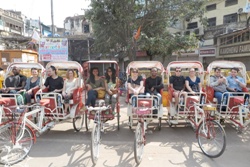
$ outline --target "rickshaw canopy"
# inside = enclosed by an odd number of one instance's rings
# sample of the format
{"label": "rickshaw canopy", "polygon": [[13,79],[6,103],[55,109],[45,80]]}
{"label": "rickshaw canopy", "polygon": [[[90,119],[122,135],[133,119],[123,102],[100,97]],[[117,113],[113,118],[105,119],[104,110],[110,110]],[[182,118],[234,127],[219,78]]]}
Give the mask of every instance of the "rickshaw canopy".
{"label": "rickshaw canopy", "polygon": [[214,61],[209,64],[207,68],[207,74],[211,74],[212,73],[214,68],[218,67],[222,69],[227,69],[231,70],[231,68],[235,68],[234,67],[239,69],[240,70],[239,72],[245,81],[246,81],[246,74],[247,76],[246,68],[245,64],[241,62],[237,61],[233,61],[221,60],[217,60],[219,61]]}
{"label": "rickshaw canopy", "polygon": [[134,67],[139,69],[146,68],[150,69],[154,67],[161,71],[162,74],[165,70],[164,67],[161,62],[157,61],[133,61],[129,63],[126,69],[126,73],[128,74],[130,73],[129,69]]}

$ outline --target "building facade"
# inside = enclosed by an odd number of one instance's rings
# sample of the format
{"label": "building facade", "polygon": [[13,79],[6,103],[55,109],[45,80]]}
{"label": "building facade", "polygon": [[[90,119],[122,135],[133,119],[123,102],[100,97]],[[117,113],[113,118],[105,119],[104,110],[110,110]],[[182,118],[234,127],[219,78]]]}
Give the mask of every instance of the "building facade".
{"label": "building facade", "polygon": [[[186,26],[184,32],[186,34],[191,33],[195,33],[200,40],[199,44],[198,53],[194,59],[200,60],[204,65],[205,67],[211,62],[219,59],[241,61],[241,62],[250,63],[250,54],[247,54],[247,52],[240,51],[241,47],[247,48],[247,44],[249,40],[249,35],[248,31],[249,23],[249,11],[248,6],[250,6],[250,0],[219,0],[210,2],[205,5],[206,13],[205,11],[204,17],[207,18],[207,27],[201,24],[198,19],[186,20]],[[237,49],[235,48],[239,47],[239,51],[232,51],[231,48]]]}

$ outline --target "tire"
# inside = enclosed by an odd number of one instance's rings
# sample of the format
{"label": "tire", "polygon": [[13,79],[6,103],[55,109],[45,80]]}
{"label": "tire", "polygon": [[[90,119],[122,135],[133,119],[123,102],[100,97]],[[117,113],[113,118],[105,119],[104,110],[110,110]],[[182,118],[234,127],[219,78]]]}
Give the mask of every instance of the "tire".
{"label": "tire", "polygon": [[82,129],[84,121],[84,113],[83,115],[79,115],[74,118],[73,119],[73,126],[76,132],[77,131],[78,132]]}
{"label": "tire", "polygon": [[99,157],[100,144],[100,140],[101,136],[100,138],[101,133],[100,126],[97,126],[99,125],[95,123],[93,127],[93,128],[91,136],[91,158],[93,165],[96,165],[97,161]]}
{"label": "tire", "polygon": [[203,127],[203,123],[200,124],[197,131],[198,142],[199,146],[204,154],[209,157],[212,158],[216,158],[222,155],[225,150],[226,146],[226,134],[222,126],[217,122],[213,120],[206,120],[206,122],[204,124],[204,129]]}
{"label": "tire", "polygon": [[120,114],[121,113],[117,112],[117,130],[120,130]]}
{"label": "tire", "polygon": [[137,164],[138,165],[140,164],[142,159],[144,147],[144,142],[143,133],[142,124],[139,122],[138,122],[135,133],[134,142],[134,157]]}
{"label": "tire", "polygon": [[85,123],[85,127],[87,132],[88,131],[90,127],[90,119],[88,118],[88,114],[86,112],[84,115]]}
{"label": "tire", "polygon": [[34,141],[34,137],[32,132],[30,128],[26,126],[24,128],[24,132],[22,136],[22,128],[19,124],[12,124],[6,125],[0,129],[0,163],[7,165],[12,165],[22,160],[27,156],[30,151],[30,150],[33,145]]}
{"label": "tire", "polygon": [[162,122],[161,124],[162,119],[163,118],[159,117],[158,124],[158,128],[159,132],[161,130]]}

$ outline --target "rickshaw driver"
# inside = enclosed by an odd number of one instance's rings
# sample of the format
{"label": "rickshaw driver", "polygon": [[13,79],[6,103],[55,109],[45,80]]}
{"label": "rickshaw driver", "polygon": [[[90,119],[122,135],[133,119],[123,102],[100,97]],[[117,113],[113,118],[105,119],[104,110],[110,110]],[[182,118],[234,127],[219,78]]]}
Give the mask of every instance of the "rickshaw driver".
{"label": "rickshaw driver", "polygon": [[[145,90],[146,96],[154,95],[158,96],[158,99],[154,99],[154,105],[155,107],[160,104],[162,103],[162,97],[160,93],[160,92],[163,87],[162,78],[158,76],[157,75],[158,69],[155,67],[154,66],[151,70],[151,76],[146,79],[145,84]],[[153,114],[157,114],[157,111],[159,110],[155,110],[154,109]],[[159,98],[159,102],[157,101]]]}

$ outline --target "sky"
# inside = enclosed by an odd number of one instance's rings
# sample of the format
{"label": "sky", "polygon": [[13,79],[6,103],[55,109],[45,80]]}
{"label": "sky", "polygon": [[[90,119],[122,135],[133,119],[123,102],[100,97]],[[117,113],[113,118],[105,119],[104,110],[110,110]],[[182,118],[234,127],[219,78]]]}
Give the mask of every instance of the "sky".
{"label": "sky", "polygon": [[[21,11],[22,13],[23,14],[29,18],[36,19],[38,20],[40,16],[40,21],[46,25],[50,25],[52,24],[51,17],[51,0],[0,0],[0,8],[7,10]],[[81,15],[85,14],[83,9],[85,9],[89,8],[90,0],[53,0],[54,25],[55,25],[60,28],[63,28],[63,23],[66,17],[72,17],[76,15]]]}

